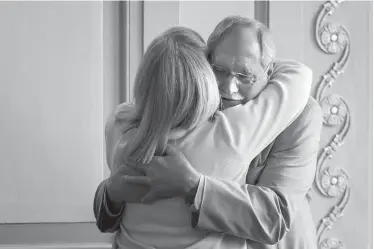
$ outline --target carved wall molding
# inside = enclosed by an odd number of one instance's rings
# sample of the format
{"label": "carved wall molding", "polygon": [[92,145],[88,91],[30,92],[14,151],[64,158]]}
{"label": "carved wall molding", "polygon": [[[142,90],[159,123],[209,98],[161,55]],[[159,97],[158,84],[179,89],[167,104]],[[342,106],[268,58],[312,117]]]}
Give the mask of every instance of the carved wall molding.
{"label": "carved wall molding", "polygon": [[342,166],[339,167],[335,166],[327,165],[332,158],[334,153],[343,145],[346,136],[349,130],[351,121],[350,111],[347,103],[342,96],[335,94],[326,95],[326,90],[343,74],[350,56],[350,43],[348,31],[343,25],[328,22],[327,18],[333,14],[343,1],[341,0],[331,0],[326,2],[322,5],[316,20],[315,33],[315,38],[320,49],[327,54],[342,54],[336,62],[332,63],[331,68],[322,76],[320,81],[317,86],[316,99],[320,104],[323,112],[324,125],[331,127],[339,127],[337,133],[333,135],[329,143],[324,147],[319,155],[317,163],[317,169],[315,178],[315,182],[317,189],[323,196],[338,199],[336,203],[331,209],[326,216],[321,219],[317,227],[318,244],[320,249],[331,249],[344,248],[343,242],[336,238],[324,238],[325,232],[332,229],[335,222],[343,216],[343,212],[349,200],[350,195],[349,176]]}

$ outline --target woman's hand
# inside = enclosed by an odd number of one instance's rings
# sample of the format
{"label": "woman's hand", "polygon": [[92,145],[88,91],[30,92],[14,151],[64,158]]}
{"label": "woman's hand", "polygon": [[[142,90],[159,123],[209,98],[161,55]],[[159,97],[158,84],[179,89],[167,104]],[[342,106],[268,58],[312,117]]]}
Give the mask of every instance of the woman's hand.
{"label": "woman's hand", "polygon": [[148,192],[149,188],[142,184],[131,183],[126,180],[128,176],[143,176],[144,174],[140,171],[125,165],[118,166],[118,168],[106,181],[107,192],[110,201],[113,202],[113,206],[118,206],[125,202],[128,203],[140,203],[144,195]]}
{"label": "woman's hand", "polygon": [[162,199],[177,197],[185,198],[198,186],[201,174],[196,171],[185,157],[182,152],[172,145],[168,145],[166,149],[166,155],[160,156],[154,156],[149,165],[144,165],[134,162],[133,168],[143,169],[146,173],[146,176],[128,176],[126,180],[128,183],[141,184],[145,186],[149,186],[149,191],[142,200],[143,203],[150,203],[157,200]]}

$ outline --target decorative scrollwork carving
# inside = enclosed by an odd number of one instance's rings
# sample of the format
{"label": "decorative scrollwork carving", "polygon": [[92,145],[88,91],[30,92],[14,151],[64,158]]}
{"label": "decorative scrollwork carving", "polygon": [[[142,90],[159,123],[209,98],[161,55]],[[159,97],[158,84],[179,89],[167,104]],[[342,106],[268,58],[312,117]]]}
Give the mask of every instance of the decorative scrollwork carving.
{"label": "decorative scrollwork carving", "polygon": [[325,239],[322,243],[320,248],[323,249],[340,249],[344,248],[344,246],[341,241],[337,240],[339,239],[332,238],[328,238],[330,239]]}
{"label": "decorative scrollwork carving", "polygon": [[322,101],[320,102],[323,113],[324,123],[329,126],[333,126],[340,125],[344,122],[347,114],[347,107],[345,103],[339,95],[335,94],[332,94],[322,99]]}
{"label": "decorative scrollwork carving", "polygon": [[343,27],[341,25],[337,24],[330,23],[330,24],[324,26],[324,27],[320,33],[320,38],[321,42],[324,46],[325,50],[329,52],[330,53],[334,53],[341,52],[342,48],[343,50],[347,41],[347,34]]}
{"label": "decorative scrollwork carving", "polygon": [[321,179],[320,180],[322,188],[323,188],[324,194],[333,197],[339,196],[345,191],[348,181],[348,176],[344,169],[339,168],[327,167],[323,172],[321,175]]}
{"label": "decorative scrollwork carving", "polygon": [[317,227],[317,232],[319,247],[321,249],[340,249],[344,248],[344,243],[336,238],[330,238],[322,239],[323,235],[326,231],[331,229],[336,221],[343,216],[343,212],[348,202],[350,195],[349,177],[346,171],[342,168],[326,166],[327,160],[332,158],[333,154],[342,146],[349,129],[351,120],[349,107],[343,97],[337,94],[324,95],[327,88],[331,87],[334,82],[344,73],[344,69],[346,68],[350,53],[350,45],[349,34],[345,27],[339,24],[329,23],[326,21],[327,17],[333,14],[334,12],[343,1],[341,0],[330,0],[323,4],[316,21],[315,37],[320,49],[327,54],[332,54],[341,53],[339,60],[333,63],[331,67],[322,77],[317,87],[316,95],[316,99],[320,104],[323,112],[324,124],[333,127],[339,126],[340,130],[332,138],[329,144],[323,148],[318,158],[315,181],[317,188],[321,194],[327,197],[340,199],[325,217],[321,219]]}

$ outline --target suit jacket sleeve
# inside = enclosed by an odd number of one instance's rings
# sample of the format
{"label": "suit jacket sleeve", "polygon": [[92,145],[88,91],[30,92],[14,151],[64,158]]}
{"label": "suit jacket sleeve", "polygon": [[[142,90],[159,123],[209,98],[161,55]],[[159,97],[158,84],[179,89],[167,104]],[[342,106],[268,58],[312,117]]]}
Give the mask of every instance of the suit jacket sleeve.
{"label": "suit jacket sleeve", "polygon": [[115,213],[111,211],[108,204],[107,193],[105,184],[105,180],[101,182],[96,191],[94,201],[94,213],[96,220],[96,224],[99,230],[104,233],[112,233],[118,230],[123,212],[124,208],[124,204],[118,213]]}
{"label": "suit jacket sleeve", "polygon": [[318,103],[311,98],[302,113],[287,129],[278,136],[274,143],[266,164],[260,176],[256,185],[247,184],[241,185],[233,182],[216,179],[204,176],[204,181],[200,184],[198,192],[199,198],[195,198],[195,206],[200,210],[196,226],[201,229],[229,234],[266,244],[276,244],[288,231],[297,213],[302,202],[312,185],[316,168],[316,161],[322,123],[322,115]]}

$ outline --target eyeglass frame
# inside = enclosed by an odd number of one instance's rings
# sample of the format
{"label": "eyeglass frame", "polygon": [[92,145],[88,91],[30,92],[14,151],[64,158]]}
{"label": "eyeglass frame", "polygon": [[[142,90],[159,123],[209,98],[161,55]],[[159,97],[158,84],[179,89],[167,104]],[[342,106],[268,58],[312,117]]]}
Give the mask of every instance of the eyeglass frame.
{"label": "eyeglass frame", "polygon": [[[238,80],[241,81],[240,78],[241,77],[248,79],[252,78],[249,84],[252,85],[259,81],[259,76],[258,76],[251,74],[246,74],[234,72],[228,69],[218,65],[211,63],[212,68],[213,70],[218,69],[217,71],[223,73],[225,73],[225,76],[226,78],[230,75],[234,77]],[[270,67],[274,62],[272,60],[266,67],[262,73],[262,74],[267,72]],[[239,75],[239,79],[238,77]]]}

